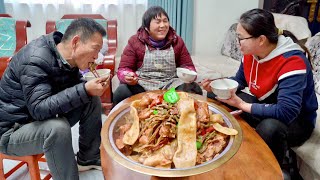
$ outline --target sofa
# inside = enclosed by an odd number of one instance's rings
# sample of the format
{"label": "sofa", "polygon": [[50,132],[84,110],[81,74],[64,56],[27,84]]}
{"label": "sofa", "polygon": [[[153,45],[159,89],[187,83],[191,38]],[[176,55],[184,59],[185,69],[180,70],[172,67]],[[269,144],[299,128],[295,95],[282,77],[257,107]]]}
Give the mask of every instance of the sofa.
{"label": "sofa", "polygon": [[[320,179],[320,163],[319,165],[320,157],[320,106],[319,106],[317,112],[317,122],[314,131],[309,139],[301,146],[293,148],[298,157],[298,165],[300,172],[301,176],[305,179]],[[314,78],[316,95],[318,100],[318,106],[320,103],[320,47],[320,33],[319,33],[308,39],[305,45],[309,50],[311,54],[312,60]]]}

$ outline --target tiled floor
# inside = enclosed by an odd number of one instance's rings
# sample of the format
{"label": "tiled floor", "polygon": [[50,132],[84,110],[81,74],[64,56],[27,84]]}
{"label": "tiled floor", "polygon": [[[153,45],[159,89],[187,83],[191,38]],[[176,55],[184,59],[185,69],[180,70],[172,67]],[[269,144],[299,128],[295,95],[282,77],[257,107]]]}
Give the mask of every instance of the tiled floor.
{"label": "tiled floor", "polygon": [[[81,180],[104,180],[103,176],[102,171],[96,170],[88,170],[90,171],[81,172],[79,173],[80,179]],[[11,180],[30,180],[30,177],[26,165],[22,167],[8,178],[6,179]],[[73,142],[73,147],[75,152],[77,152],[79,148],[78,144],[78,140],[79,136],[78,129],[79,125],[77,124],[72,128]],[[19,161],[5,160],[4,165],[4,171],[6,172],[15,166],[18,162]],[[39,164],[41,171],[41,177],[44,177],[48,172],[48,168],[46,164],[47,163],[39,163]],[[102,114],[102,117],[103,123],[106,118],[106,116]]]}

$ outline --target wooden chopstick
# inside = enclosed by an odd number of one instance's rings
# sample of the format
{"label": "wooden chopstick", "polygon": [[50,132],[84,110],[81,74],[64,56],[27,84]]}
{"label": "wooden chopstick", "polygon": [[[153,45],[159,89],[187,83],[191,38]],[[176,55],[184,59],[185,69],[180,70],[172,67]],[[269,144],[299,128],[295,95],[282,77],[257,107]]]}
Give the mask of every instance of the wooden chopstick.
{"label": "wooden chopstick", "polygon": [[143,78],[137,77],[137,79],[143,81],[152,83],[157,84],[159,84],[159,82],[154,81]]}
{"label": "wooden chopstick", "polygon": [[[144,78],[143,78],[136,76],[138,80],[139,80],[151,83],[158,84],[160,83],[155,81],[154,81]],[[127,74],[127,75],[124,76],[134,77],[132,76],[131,76]]]}
{"label": "wooden chopstick", "polygon": [[100,78],[100,76],[96,70],[95,68],[92,72],[93,74],[96,78]]}
{"label": "wooden chopstick", "polygon": [[94,63],[93,62],[89,63],[89,70],[92,72],[95,77],[96,78],[100,78],[100,76],[96,70],[96,66],[98,66]]}
{"label": "wooden chopstick", "polygon": [[236,111],[229,112],[230,114],[234,116],[239,115],[244,111],[240,110],[234,110]]}
{"label": "wooden chopstick", "polygon": [[221,79],[227,78],[229,77],[218,77],[220,78],[208,79],[210,81]]}

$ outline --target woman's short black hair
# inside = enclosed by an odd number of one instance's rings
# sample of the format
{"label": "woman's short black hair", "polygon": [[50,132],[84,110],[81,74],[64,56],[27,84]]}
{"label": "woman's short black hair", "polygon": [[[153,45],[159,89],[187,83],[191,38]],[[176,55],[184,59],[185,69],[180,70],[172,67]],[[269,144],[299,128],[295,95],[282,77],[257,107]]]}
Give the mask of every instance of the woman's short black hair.
{"label": "woman's short black hair", "polygon": [[74,35],[79,34],[80,34],[80,40],[84,42],[90,38],[93,34],[97,32],[104,36],[106,35],[106,32],[104,28],[99,23],[94,20],[90,18],[80,18],[72,21],[70,25],[67,28],[62,39],[62,41],[66,41],[73,37]]}
{"label": "woman's short black hair", "polygon": [[162,7],[158,6],[153,6],[149,8],[144,14],[142,18],[142,28],[147,28],[149,31],[150,25],[150,23],[152,19],[157,19],[155,18],[163,15],[167,17],[169,22],[169,18],[166,12]]}

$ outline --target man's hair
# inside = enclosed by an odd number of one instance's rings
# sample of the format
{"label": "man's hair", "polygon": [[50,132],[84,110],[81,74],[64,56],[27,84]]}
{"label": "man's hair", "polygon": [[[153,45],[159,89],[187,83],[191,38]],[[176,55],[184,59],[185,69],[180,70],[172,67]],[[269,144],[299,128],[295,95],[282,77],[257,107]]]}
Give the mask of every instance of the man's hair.
{"label": "man's hair", "polygon": [[62,38],[62,42],[64,42],[70,40],[74,35],[78,34],[80,35],[80,39],[83,43],[84,42],[90,38],[93,34],[97,32],[104,36],[106,35],[106,32],[104,28],[98,23],[94,20],[90,18],[80,18],[72,21],[70,25],[67,28]]}
{"label": "man's hair", "polygon": [[147,28],[149,31],[150,25],[150,23],[152,19],[156,19],[156,17],[163,15],[167,17],[169,22],[169,18],[166,12],[162,7],[158,6],[153,6],[149,8],[144,14],[142,18],[142,28]]}

